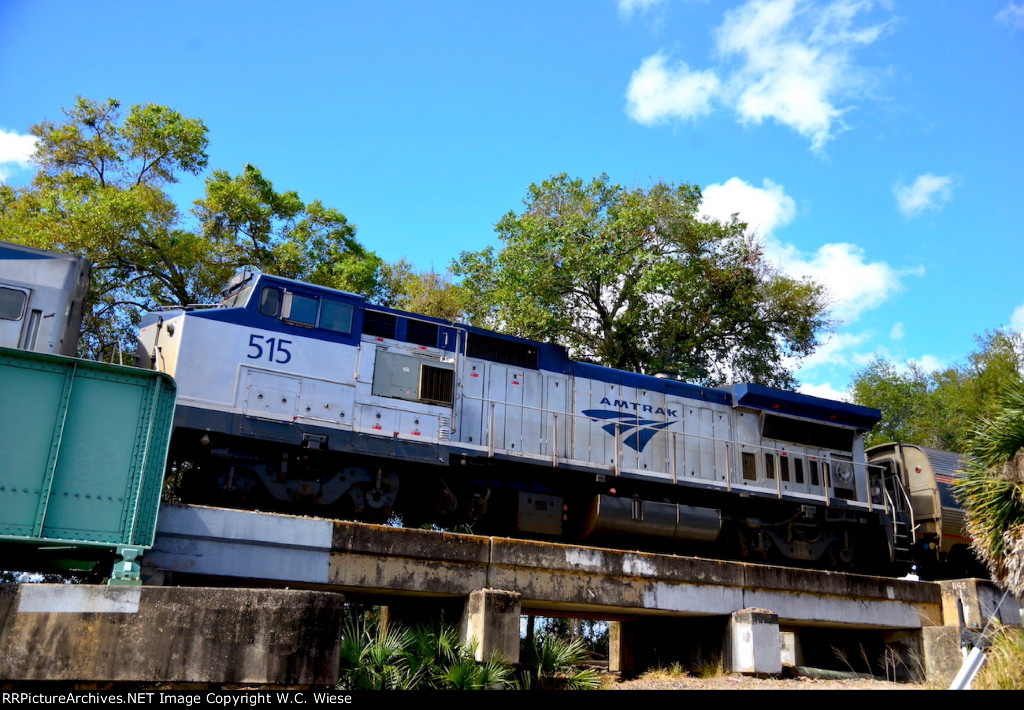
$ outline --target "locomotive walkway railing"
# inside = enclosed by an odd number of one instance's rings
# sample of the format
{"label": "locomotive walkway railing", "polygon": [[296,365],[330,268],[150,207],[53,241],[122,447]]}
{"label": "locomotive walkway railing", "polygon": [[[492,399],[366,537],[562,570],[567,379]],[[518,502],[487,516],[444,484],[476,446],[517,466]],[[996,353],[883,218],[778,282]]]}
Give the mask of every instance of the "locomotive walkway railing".
{"label": "locomotive walkway railing", "polygon": [[[691,432],[670,431],[661,426],[642,425],[638,415],[636,421],[608,422],[586,415],[462,394],[460,400],[476,402],[487,410],[486,444],[488,457],[511,452],[518,456],[546,461],[555,468],[562,464],[595,467],[589,436],[609,424],[613,425],[613,460],[608,464],[609,472],[618,477],[624,472],[650,476],[669,476],[673,485],[687,478],[731,492],[734,487],[772,491],[780,498],[787,496],[824,501],[827,506],[836,497],[833,476],[835,465],[850,466],[862,498],[850,502],[866,505],[869,511],[879,508],[890,518],[909,509],[909,499],[898,478],[896,484],[901,499],[897,502],[888,491],[884,467],[843,458],[832,458],[832,451],[827,449],[812,453],[738,441]],[[814,484],[808,477],[799,482],[788,469],[782,470],[773,462],[775,472],[769,476],[764,465],[764,455],[785,457],[791,460],[816,460],[820,465],[820,483]],[[640,447],[627,451],[623,444],[624,434],[641,436],[640,432],[647,432],[646,438],[651,439],[658,434],[667,435],[668,441],[664,446],[665,460],[659,461],[652,455],[646,459],[648,464],[664,464],[653,469],[644,467],[645,456]],[[679,452],[685,457],[695,456],[703,460],[692,477],[679,476]],[[498,432],[499,422],[513,421],[520,432],[514,442],[507,441],[506,432]],[[581,425],[587,428],[587,452],[581,456],[576,450],[577,434]],[[740,460],[742,453],[754,454],[756,459],[752,479]],[[559,436],[564,428],[567,441],[560,443]],[[710,463],[711,472],[703,470],[705,461]],[[528,450],[527,441],[535,443],[533,450]]]}

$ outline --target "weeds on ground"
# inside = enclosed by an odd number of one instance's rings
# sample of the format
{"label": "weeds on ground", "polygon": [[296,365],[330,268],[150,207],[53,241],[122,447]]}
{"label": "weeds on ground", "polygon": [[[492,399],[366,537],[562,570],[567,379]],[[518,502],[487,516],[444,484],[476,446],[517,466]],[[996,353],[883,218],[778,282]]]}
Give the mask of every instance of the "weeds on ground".
{"label": "weeds on ground", "polygon": [[874,675],[872,672],[871,664],[866,651],[863,645],[859,645],[859,655],[865,671],[858,671],[854,666],[845,650],[836,646],[832,646],[832,650],[838,660],[849,668],[849,672],[853,675],[860,678],[873,679]]}
{"label": "weeds on ground", "polygon": [[1007,627],[1000,630],[994,638],[987,652],[985,661],[972,685],[976,689],[1024,690],[1024,629]]}
{"label": "weeds on ground", "polygon": [[708,679],[724,675],[726,674],[725,665],[721,655],[717,655],[707,659],[701,660],[695,667],[693,673],[698,677],[704,679]]}
{"label": "weeds on ground", "polygon": [[640,679],[648,681],[663,681],[690,675],[688,672],[678,661],[667,667],[661,665],[647,670],[640,675]]}
{"label": "weeds on ground", "polygon": [[702,679],[709,679],[726,675],[725,665],[721,655],[716,655],[710,658],[699,661],[691,670],[687,670],[681,663],[675,662],[668,666],[659,666],[649,669],[640,675],[641,680],[652,681],[662,681],[685,677],[696,677]]}

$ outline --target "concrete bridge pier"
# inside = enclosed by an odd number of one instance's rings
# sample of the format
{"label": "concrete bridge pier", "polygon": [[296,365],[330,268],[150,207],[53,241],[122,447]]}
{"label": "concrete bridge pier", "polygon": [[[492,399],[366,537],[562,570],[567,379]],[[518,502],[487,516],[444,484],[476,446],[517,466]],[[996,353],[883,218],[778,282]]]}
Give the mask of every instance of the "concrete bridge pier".
{"label": "concrete bridge pier", "polygon": [[381,624],[385,627],[391,624],[400,624],[407,629],[423,625],[433,626],[438,625],[455,626],[459,628],[461,642],[474,645],[474,653],[477,661],[484,662],[497,655],[512,663],[518,663],[520,654],[520,595],[515,592],[493,589],[484,589],[471,592],[467,597],[412,599],[396,599],[381,607]]}
{"label": "concrete bridge pier", "polygon": [[725,642],[724,662],[727,669],[732,671],[753,674],[778,674],[782,671],[780,637],[778,615],[768,611],[756,609],[745,609],[733,613],[729,618]]}
{"label": "concrete bridge pier", "polygon": [[517,592],[489,589],[473,591],[467,600],[461,626],[462,641],[475,644],[475,659],[479,662],[485,662],[495,656],[500,656],[512,663],[520,663],[520,615],[521,611],[520,596]]}

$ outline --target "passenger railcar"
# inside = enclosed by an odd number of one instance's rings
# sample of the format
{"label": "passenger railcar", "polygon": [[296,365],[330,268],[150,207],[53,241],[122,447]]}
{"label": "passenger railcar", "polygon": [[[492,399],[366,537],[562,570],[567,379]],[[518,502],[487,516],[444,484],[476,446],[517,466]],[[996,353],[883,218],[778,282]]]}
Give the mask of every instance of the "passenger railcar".
{"label": "passenger railcar", "polygon": [[865,452],[871,464],[882,467],[885,475],[897,476],[904,481],[911,502],[912,522],[915,532],[913,556],[922,575],[929,578],[944,576],[989,576],[970,550],[971,541],[966,530],[964,511],[954,495],[954,484],[961,475],[964,458],[961,454],[911,444],[888,443],[872,447]]}
{"label": "passenger railcar", "polygon": [[750,384],[714,389],[572,361],[563,348],[373,305],[358,296],[268,275],[245,273],[234,278],[217,307],[158,311],[143,318],[138,364],[171,374],[179,385],[172,458],[188,476],[192,496],[234,504],[263,506],[275,502],[381,520],[399,512],[405,524],[475,522],[475,531],[634,545],[639,538],[699,551],[711,548],[741,557],[838,568],[873,569],[909,561],[908,501],[894,472],[867,465],[862,436],[881,416],[877,410]]}
{"label": "passenger railcar", "polygon": [[90,263],[82,257],[57,253],[20,245],[0,242],[0,346],[51,354],[73,356],[77,348],[90,276]]}

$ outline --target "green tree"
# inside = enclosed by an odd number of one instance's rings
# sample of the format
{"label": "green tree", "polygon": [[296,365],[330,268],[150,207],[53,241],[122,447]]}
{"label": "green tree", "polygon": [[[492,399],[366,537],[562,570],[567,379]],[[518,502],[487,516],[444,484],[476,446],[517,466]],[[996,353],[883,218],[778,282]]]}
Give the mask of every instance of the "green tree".
{"label": "green tree", "polygon": [[196,202],[195,211],[201,222],[202,235],[209,243],[217,245],[226,258],[235,268],[248,267],[290,278],[371,296],[377,294],[383,261],[356,241],[356,229],[339,210],[326,207],[319,201],[304,203],[295,191],[277,192],[256,166],[246,164],[240,175],[232,176],[226,171],[218,170],[206,181],[205,197]]}
{"label": "green tree", "polygon": [[338,688],[346,690],[476,690],[494,687],[512,687],[512,665],[497,657],[481,664],[474,661],[474,647],[459,640],[457,631],[450,627],[437,629],[420,626],[408,630],[398,625],[367,624],[364,619],[347,622],[341,632]]}
{"label": "green tree", "polygon": [[907,363],[906,372],[902,372],[890,361],[878,356],[874,361],[854,375],[850,390],[855,402],[881,410],[883,418],[865,438],[865,445],[869,446],[892,441],[923,443],[932,441],[933,421],[929,415],[932,405],[930,375],[914,362]]}
{"label": "green tree", "polygon": [[1024,339],[1017,333],[990,331],[976,337],[977,348],[967,356],[966,361],[928,374],[912,361],[901,369],[888,360],[879,358],[853,375],[851,390],[856,403],[879,408],[884,418],[865,439],[868,446],[889,441],[903,441],[962,453],[968,450],[973,430],[978,421],[994,415],[999,409],[1000,396],[1007,385],[1020,381],[1024,366]]}
{"label": "green tree", "polygon": [[827,326],[823,288],[809,281],[784,277],[770,268],[745,225],[734,219],[727,224],[697,216],[702,194],[697,186],[659,183],[648,189],[628,189],[611,183],[604,174],[588,183],[563,174],[530,186],[522,213],[509,212],[495,225],[503,247],[463,253],[452,267],[466,291],[469,314],[474,323],[516,335],[561,343],[577,358],[591,359],[611,367],[639,372],[674,371],[689,380],[711,384],[742,380],[782,386],[794,385],[790,366],[817,346],[817,333]]}
{"label": "green tree", "polygon": [[372,296],[379,290],[378,275],[384,263],[355,240],[355,229],[341,213],[316,201],[306,204],[293,192],[278,193],[257,168],[247,165],[238,177],[219,170],[207,179],[205,197],[195,206],[200,228],[192,228],[164,188],[184,174],[199,175],[207,168],[207,128],[201,120],[185,117],[168,107],[151,104],[132,106],[122,120],[120,103],[112,99],[102,102],[79,98],[59,122],[44,120],[30,129],[38,141],[33,159],[39,169],[30,186],[18,189],[0,185],[0,240],[83,255],[93,263],[92,281],[80,352],[89,357],[108,358],[116,346],[133,351],[136,326],[141,314],[157,305],[213,302],[229,276],[244,266]]}
{"label": "green tree", "polygon": [[207,163],[206,127],[200,120],[187,118],[165,106],[143,105],[132,107],[122,122],[118,101],[95,102],[80,97],[61,123],[44,120],[30,129],[37,140],[34,162],[39,168],[30,187],[0,189],[0,239],[49,249],[83,254],[93,262],[93,281],[90,293],[91,307],[85,318],[85,353],[98,356],[118,342],[129,342],[135,313],[155,302],[191,302],[211,291],[209,270],[197,268],[210,260],[204,240],[179,228],[180,213],[163,188],[182,174],[199,174]]}
{"label": "green tree", "polygon": [[439,273],[433,270],[416,272],[404,257],[398,261],[384,266],[381,277],[381,288],[377,297],[378,303],[403,310],[453,321],[465,320],[467,309],[467,300],[466,291],[453,281],[449,273]]}

